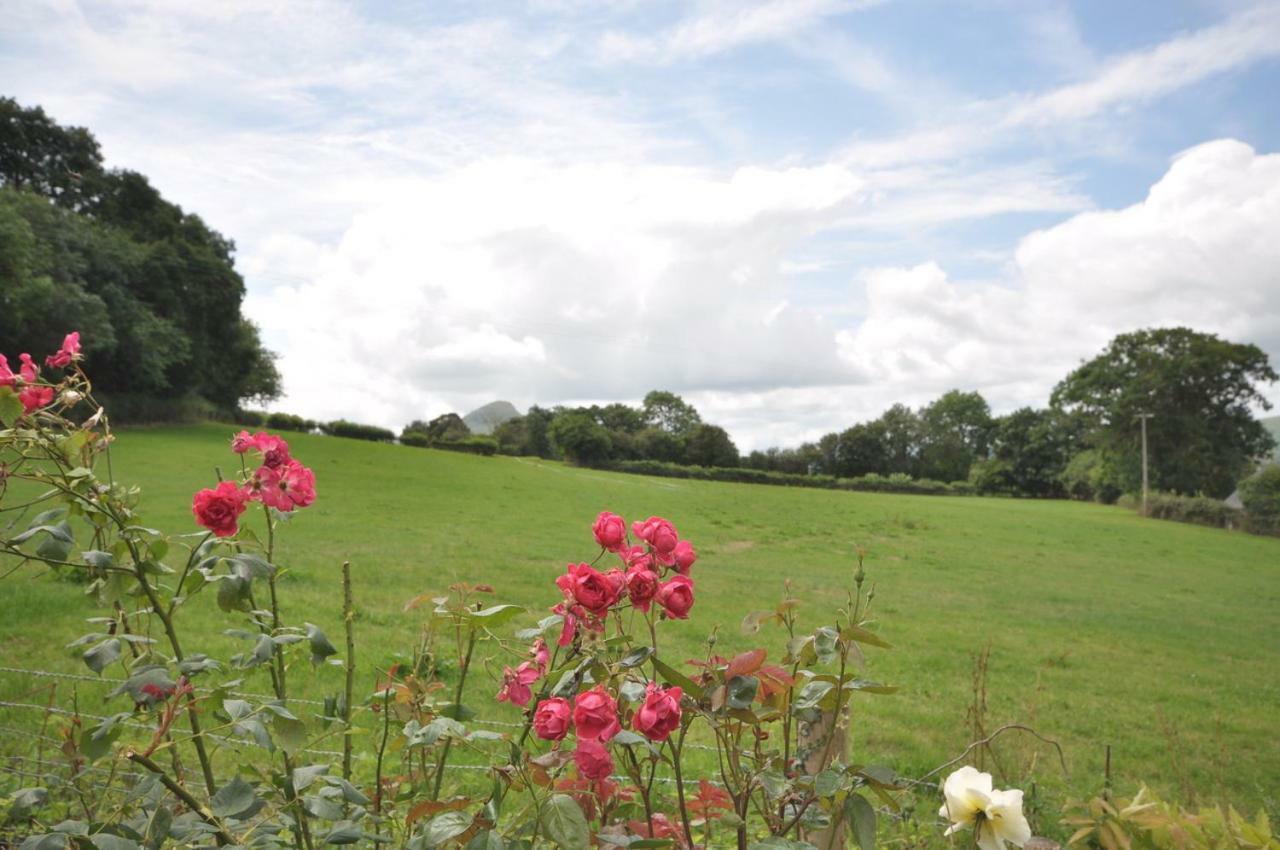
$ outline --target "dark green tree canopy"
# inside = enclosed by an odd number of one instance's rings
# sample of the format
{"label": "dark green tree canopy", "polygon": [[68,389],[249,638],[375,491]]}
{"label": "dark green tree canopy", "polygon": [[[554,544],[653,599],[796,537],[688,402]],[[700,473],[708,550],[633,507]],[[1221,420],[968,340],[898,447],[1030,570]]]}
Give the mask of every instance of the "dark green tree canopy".
{"label": "dark green tree canopy", "polygon": [[739,453],[728,433],[721,427],[704,423],[696,426],[690,431],[686,439],[685,450],[685,460],[688,464],[707,467],[736,467],[739,462]]}
{"label": "dark green tree canopy", "polygon": [[685,436],[702,421],[696,409],[683,400],[679,395],[666,391],[654,390],[645,395],[643,402],[643,412],[646,423],[678,436]]}
{"label": "dark green tree canopy", "polygon": [[95,384],[107,394],[168,398],[192,393],[228,410],[244,400],[262,401],[279,396],[280,382],[273,355],[262,346],[257,329],[240,314],[245,284],[233,265],[234,245],[193,215],[164,199],[142,174],[104,169],[97,143],[86,129],[61,127],[38,107],[24,108],[11,99],[0,98],[0,339],[9,350],[35,352],[54,348],[68,330],[82,331],[86,354],[94,359]]}
{"label": "dark green tree canopy", "polygon": [[1275,441],[1251,413],[1254,406],[1266,409],[1270,406],[1258,386],[1278,379],[1265,353],[1255,345],[1229,342],[1214,335],[1179,327],[1135,331],[1117,336],[1101,354],[1078,367],[1055,388],[1050,402],[1056,407],[1083,415],[1091,426],[1089,441],[1108,459],[1125,490],[1138,490],[1141,474],[1140,413],[1149,413],[1148,436],[1151,485],[1156,489],[1189,494],[1200,492],[1219,497],[1228,495],[1253,462],[1273,449]]}

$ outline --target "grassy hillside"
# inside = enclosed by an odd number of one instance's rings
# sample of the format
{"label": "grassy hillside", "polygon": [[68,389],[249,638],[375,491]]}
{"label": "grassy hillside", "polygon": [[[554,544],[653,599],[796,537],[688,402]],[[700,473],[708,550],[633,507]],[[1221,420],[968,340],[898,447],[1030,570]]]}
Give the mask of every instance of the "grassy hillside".
{"label": "grassy hillside", "polygon": [[[663,641],[693,656],[716,625],[722,654],[764,642],[776,659],[783,641],[777,632],[744,638],[738,624],[746,611],[773,606],[789,579],[811,626],[843,598],[858,546],[865,547],[883,633],[896,647],[871,656],[868,676],[902,686],[901,694],[858,701],[853,738],[856,759],[871,755],[909,774],[922,773],[965,747],[973,654],[990,646],[987,727],[1020,720],[1063,742],[1071,773],[1064,779],[1042,747],[1035,774],[1052,793],[1093,791],[1099,786],[1105,744],[1114,745],[1114,773],[1177,793],[1188,786],[1251,806],[1275,793],[1280,749],[1274,734],[1280,691],[1280,540],[1143,519],[1126,510],[1079,503],[883,495],[655,479],[580,470],[538,460],[479,457],[322,437],[292,435],[291,447],[318,474],[319,500],[284,531],[279,561],[291,571],[283,582],[285,618],[315,622],[340,636],[339,564],[350,558],[356,574],[361,661],[387,663],[418,634],[419,616],[402,611],[406,599],[460,580],[492,583],[501,601],[517,601],[539,614],[558,597],[552,581],[568,561],[595,557],[589,524],[604,507],[627,516],[667,515],[698,548],[697,603],[689,622],[666,624]],[[195,531],[189,509],[191,492],[214,481],[214,466],[233,466],[225,426],[126,431],[112,456],[117,477],[143,485],[146,523],[175,531]],[[76,585],[31,572],[6,578],[0,637],[5,665],[86,672],[68,653],[47,649],[76,638],[95,611]],[[183,614],[227,655],[235,644],[220,631],[234,625],[208,598],[196,598]],[[314,695],[338,691],[337,671],[299,672],[290,678]],[[30,680],[0,673],[3,698],[45,699]],[[516,720],[516,710],[489,701],[496,684],[488,680],[472,698],[495,719]],[[1013,743],[1000,750],[1008,765],[1025,764],[1037,750]],[[0,709],[0,723],[13,725],[21,715]]]}

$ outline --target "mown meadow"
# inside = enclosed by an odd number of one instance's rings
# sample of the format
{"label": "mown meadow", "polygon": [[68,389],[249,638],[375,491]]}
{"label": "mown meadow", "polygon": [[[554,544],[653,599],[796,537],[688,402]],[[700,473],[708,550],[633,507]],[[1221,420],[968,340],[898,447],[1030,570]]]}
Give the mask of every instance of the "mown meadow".
{"label": "mown meadow", "polygon": [[[986,651],[984,728],[1018,721],[1061,743],[1068,763],[1065,776],[1050,749],[1025,736],[1009,735],[995,746],[999,765],[1018,783],[1031,776],[1049,800],[1093,794],[1102,784],[1105,746],[1111,744],[1114,782],[1126,789],[1143,780],[1173,797],[1231,801],[1250,810],[1274,800],[1280,751],[1275,735],[1280,692],[1280,540],[1144,519],[1122,509],[1072,502],[871,494],[659,479],[591,471],[540,460],[476,456],[292,433],[291,451],[316,471],[319,499],[284,528],[276,561],[289,571],[281,581],[286,619],[318,623],[336,641],[341,638],[340,559],[350,559],[356,582],[358,657],[362,688],[372,693],[375,670],[405,659],[421,629],[422,613],[404,608],[409,599],[463,582],[492,584],[495,600],[528,606],[527,626],[559,599],[553,580],[569,561],[590,561],[598,554],[589,525],[602,508],[633,518],[664,515],[698,548],[697,599],[690,621],[665,625],[661,638],[683,658],[703,657],[713,628],[719,655],[761,645],[780,658],[785,638],[775,627],[744,635],[743,614],[777,605],[786,584],[801,603],[802,625],[813,627],[845,597],[860,548],[874,589],[879,631],[895,648],[869,651],[866,677],[900,687],[897,695],[860,697],[854,707],[852,754],[917,776],[960,753],[972,737],[975,658]],[[236,464],[227,425],[124,430],[110,458],[115,476],[143,487],[143,522],[173,532],[197,530],[190,512],[191,494]],[[0,652],[4,666],[88,674],[73,652],[54,649],[86,632],[84,620],[99,613],[74,582],[28,567],[4,578]],[[0,693],[6,701],[43,702],[55,681],[62,704],[76,686],[84,711],[105,713],[97,686],[0,672]],[[518,721],[517,709],[493,702],[504,657],[487,666],[467,701],[493,720]],[[190,628],[219,636],[229,623],[209,594],[182,609]],[[293,674],[294,687],[315,698],[341,689],[341,671],[324,667]],[[31,712],[0,708],[0,723],[11,730],[32,722]],[[234,638],[220,636],[208,644],[224,658],[244,648]],[[266,691],[265,673],[258,669],[242,687]]]}

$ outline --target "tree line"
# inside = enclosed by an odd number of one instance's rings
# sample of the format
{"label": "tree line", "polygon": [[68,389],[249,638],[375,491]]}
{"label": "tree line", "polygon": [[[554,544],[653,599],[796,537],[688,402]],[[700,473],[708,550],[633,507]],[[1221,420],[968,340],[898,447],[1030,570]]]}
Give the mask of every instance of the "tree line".
{"label": "tree line", "polygon": [[70,327],[81,331],[86,354],[93,358],[96,389],[110,400],[115,418],[168,418],[180,405],[195,406],[198,412],[230,411],[246,400],[264,401],[280,395],[280,380],[272,354],[263,347],[256,327],[240,313],[246,286],[234,266],[234,243],[160,194],[141,173],[105,167],[98,141],[85,128],[60,126],[39,107],[25,108],[12,98],[0,98],[0,338],[7,350],[29,351],[52,350]]}
{"label": "tree line", "polygon": [[[527,414],[501,424],[492,435],[496,452],[564,459],[592,467],[639,460],[704,467],[737,468],[789,475],[858,479],[867,476],[901,476],[918,481],[961,482],[976,492],[1034,497],[1094,499],[1109,502],[1141,488],[1141,414],[1148,414],[1148,458],[1152,490],[1224,498],[1275,448],[1275,442],[1251,411],[1271,407],[1259,387],[1278,378],[1267,357],[1257,346],[1232,342],[1186,328],[1161,328],[1119,335],[1096,357],[1082,364],[1058,383],[1044,408],[1024,407],[996,417],[980,392],[952,390],[918,409],[896,403],[879,416],[795,447],[752,451],[743,457],[724,428],[703,421],[697,410],[678,395],[664,391],[650,391],[639,408],[617,403],[603,406],[531,408]],[[450,414],[406,427],[436,442],[460,440],[469,433],[460,416]]]}

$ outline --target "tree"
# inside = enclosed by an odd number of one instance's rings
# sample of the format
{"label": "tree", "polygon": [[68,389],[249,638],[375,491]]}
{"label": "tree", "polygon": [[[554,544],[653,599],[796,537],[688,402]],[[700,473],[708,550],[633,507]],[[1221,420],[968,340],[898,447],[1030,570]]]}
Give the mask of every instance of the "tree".
{"label": "tree", "polygon": [[1274,534],[1280,533],[1280,464],[1269,464],[1239,484],[1239,491],[1241,500],[1247,513],[1247,521],[1250,531]]}
{"label": "tree", "polygon": [[685,460],[688,464],[707,467],[737,467],[739,460],[739,454],[737,448],[726,431],[721,427],[704,423],[696,426],[689,432],[685,446]]}
{"label": "tree", "polygon": [[528,426],[526,417],[518,416],[496,425],[491,436],[498,442],[500,453],[514,455],[523,455],[534,454],[530,446]]}
{"label": "tree", "polygon": [[12,98],[0,98],[0,185],[31,191],[73,210],[83,209],[92,199],[86,184],[93,185],[93,178],[102,171],[102,158],[98,144],[90,132],[84,128],[59,126],[41,107],[24,108]]}
{"label": "tree", "polygon": [[565,409],[556,413],[549,429],[550,436],[568,459],[575,464],[592,465],[609,459],[612,448],[612,444],[607,430],[594,419],[587,411],[580,409]]}
{"label": "tree", "polygon": [[1142,330],[1117,336],[1101,354],[1074,370],[1053,390],[1052,406],[1081,414],[1092,426],[1088,440],[1115,471],[1119,484],[1127,491],[1137,491],[1141,482],[1141,454],[1139,413],[1153,414],[1148,423],[1148,456],[1152,489],[1225,497],[1256,459],[1270,452],[1276,443],[1252,414],[1251,407],[1271,408],[1257,385],[1278,380],[1265,353],[1255,345],[1234,343],[1183,327]]}
{"label": "tree", "polygon": [[1065,494],[1062,476],[1081,439],[1081,419],[1059,410],[1024,407],[994,421],[991,433],[991,464],[983,470],[981,482],[974,480],[975,487],[984,492],[1009,492],[1038,497],[1061,496]]}
{"label": "tree", "polygon": [[974,461],[986,457],[992,421],[988,404],[979,393],[951,390],[923,409],[920,415],[921,437],[919,460],[919,473],[921,477],[944,481],[964,480],[968,478],[970,468]]}
{"label": "tree", "polygon": [[859,477],[870,473],[887,474],[889,470],[889,460],[887,442],[887,429],[884,423],[878,420],[873,422],[856,424],[841,433],[838,451],[837,466],[837,474],[842,477]]}
{"label": "tree", "polygon": [[872,424],[877,426],[883,434],[887,472],[913,475],[917,475],[922,426],[919,417],[909,408],[902,404],[895,404]]}
{"label": "tree", "polygon": [[451,412],[436,417],[428,422],[417,420],[412,422],[403,429],[403,433],[420,433],[426,435],[431,441],[457,441],[470,436],[470,429],[458,414]]}
{"label": "tree", "polygon": [[549,410],[533,404],[524,418],[527,432],[527,453],[543,458],[554,458],[558,456],[550,435],[550,427],[555,414]]}
{"label": "tree", "polygon": [[671,392],[654,390],[650,392],[644,397],[643,404],[644,419],[648,424],[679,436],[685,436],[695,427],[701,423],[701,418],[696,410],[679,396]]}

